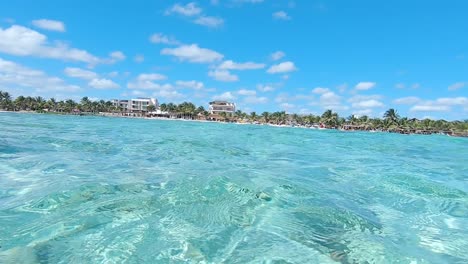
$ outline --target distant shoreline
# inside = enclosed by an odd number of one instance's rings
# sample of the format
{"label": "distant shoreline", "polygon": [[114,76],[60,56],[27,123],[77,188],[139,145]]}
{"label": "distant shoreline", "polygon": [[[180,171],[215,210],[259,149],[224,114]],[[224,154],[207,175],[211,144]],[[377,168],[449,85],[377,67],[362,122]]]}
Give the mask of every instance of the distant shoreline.
{"label": "distant shoreline", "polygon": [[464,134],[458,134],[450,135],[442,132],[438,133],[422,134],[424,133],[401,133],[389,131],[381,130],[348,130],[340,128],[330,128],[310,127],[298,125],[286,125],[288,124],[281,125],[266,123],[240,122],[228,122],[209,120],[188,119],[180,118],[151,117],[133,116],[127,116],[115,114],[106,113],[88,114],[74,114],[70,113],[50,112],[24,111],[8,111],[0,110],[0,113],[34,114],[52,115],[75,116],[93,116],[100,117],[121,118],[134,119],[151,120],[174,121],[190,122],[209,123],[220,123],[224,124],[245,125],[266,126],[271,127],[275,127],[298,128],[312,130],[326,130],[344,132],[356,132],[379,133],[404,134],[409,135],[445,135],[455,137],[463,137],[468,138],[468,133]]}

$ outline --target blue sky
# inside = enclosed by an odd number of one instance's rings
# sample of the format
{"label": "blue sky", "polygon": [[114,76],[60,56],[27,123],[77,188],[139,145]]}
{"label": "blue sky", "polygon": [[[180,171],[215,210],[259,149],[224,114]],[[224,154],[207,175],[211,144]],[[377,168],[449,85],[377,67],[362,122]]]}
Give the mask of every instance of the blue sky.
{"label": "blue sky", "polygon": [[402,116],[442,118],[450,120],[468,118],[468,2],[463,0],[443,1],[394,1],[282,0],[154,1],[57,1],[14,0],[0,2],[0,90],[9,91],[13,96],[22,95],[79,99],[85,95],[95,99],[127,98],[143,96],[155,97],[161,102],[175,102],[190,101],[206,107],[208,102],[214,99],[225,99],[235,102],[242,111],[281,111],[320,114],[327,109],[333,109],[345,117],[351,114],[379,116],[388,108],[395,108]]}

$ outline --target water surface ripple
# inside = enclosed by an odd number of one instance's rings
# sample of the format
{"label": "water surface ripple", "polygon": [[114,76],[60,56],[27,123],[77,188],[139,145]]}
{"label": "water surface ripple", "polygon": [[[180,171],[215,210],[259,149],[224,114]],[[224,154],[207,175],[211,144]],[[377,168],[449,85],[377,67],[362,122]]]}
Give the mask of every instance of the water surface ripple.
{"label": "water surface ripple", "polygon": [[468,263],[468,139],[436,135],[429,136],[327,131],[247,125],[109,118],[0,113],[0,263],[329,263]]}

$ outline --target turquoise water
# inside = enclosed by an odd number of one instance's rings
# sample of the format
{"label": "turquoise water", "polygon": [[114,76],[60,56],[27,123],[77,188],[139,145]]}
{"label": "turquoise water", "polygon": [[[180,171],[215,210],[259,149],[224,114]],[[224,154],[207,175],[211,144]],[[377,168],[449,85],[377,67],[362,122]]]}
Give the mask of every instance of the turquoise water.
{"label": "turquoise water", "polygon": [[0,113],[0,263],[324,263],[468,263],[468,139],[436,135],[430,136],[330,131],[245,125],[113,118]]}

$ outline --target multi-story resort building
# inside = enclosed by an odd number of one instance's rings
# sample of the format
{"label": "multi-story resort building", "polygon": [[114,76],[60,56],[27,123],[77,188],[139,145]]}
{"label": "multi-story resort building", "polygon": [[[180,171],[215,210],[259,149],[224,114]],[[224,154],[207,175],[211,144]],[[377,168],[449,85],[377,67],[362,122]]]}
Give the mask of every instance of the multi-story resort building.
{"label": "multi-story resort building", "polygon": [[223,113],[232,114],[236,111],[236,107],[234,103],[229,102],[225,101],[213,101],[209,103],[209,110],[210,114],[218,114]]}
{"label": "multi-story resort building", "polygon": [[153,98],[137,98],[135,99],[126,100],[122,100],[116,99],[112,100],[112,104],[117,107],[121,109],[121,111],[128,112],[146,112],[149,105],[154,105],[156,109],[160,106],[157,99]]}

